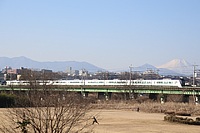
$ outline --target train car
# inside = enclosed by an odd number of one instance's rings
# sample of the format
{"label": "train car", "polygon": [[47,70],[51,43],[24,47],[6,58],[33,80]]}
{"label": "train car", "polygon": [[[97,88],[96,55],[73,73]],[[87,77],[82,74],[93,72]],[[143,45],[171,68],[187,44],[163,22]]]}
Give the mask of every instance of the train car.
{"label": "train car", "polygon": [[[47,85],[64,86],[68,86],[66,85],[73,86],[80,86],[84,85],[91,86],[124,86],[128,85],[139,86],[159,86],[178,87],[182,87],[181,82],[180,80],[163,79],[159,80],[145,80],[141,79],[135,80],[121,80],[117,79],[113,80],[100,80],[96,79],[92,80],[79,80],[75,79],[77,80],[53,80],[55,81],[48,80],[44,80],[46,81],[39,80],[32,82],[32,84],[41,85]],[[6,85],[11,85],[15,86],[20,85],[30,85],[30,81],[26,81],[24,80],[20,81],[16,80],[11,80],[13,81],[6,81]]]}
{"label": "train car", "polygon": [[106,85],[105,82],[105,80],[101,80],[96,79],[92,80],[86,80],[84,81],[85,85],[92,86],[102,86]]}
{"label": "train car", "polygon": [[176,80],[166,79],[162,79],[160,80],[133,80],[131,83],[131,85],[140,86],[163,86],[167,87],[165,86],[172,87],[182,87],[180,80]]}
{"label": "train car", "polygon": [[166,79],[168,80],[162,79],[164,80],[157,80],[153,81],[153,84],[156,86],[167,86],[178,87],[182,87],[180,80],[174,80]]}
{"label": "train car", "polygon": [[51,85],[62,85],[60,86],[65,85],[70,85],[68,86],[72,85],[70,86],[78,85],[76,86],[84,85],[84,80],[79,80],[75,79],[77,80],[57,80],[53,81],[53,84]]}
{"label": "train car", "polygon": [[120,80],[116,79],[114,80],[105,80],[105,85],[112,86],[122,86],[129,85],[128,82],[128,80]]}
{"label": "train car", "polygon": [[141,86],[150,86],[154,85],[153,82],[153,80],[145,80],[142,79],[138,80],[131,80],[131,85],[130,82],[129,83],[130,85]]}
{"label": "train car", "polygon": [[9,86],[16,86],[23,85],[21,86],[25,85],[29,85],[31,84],[27,81],[23,80],[18,81],[20,80],[8,80],[7,82],[6,80],[6,85]]}

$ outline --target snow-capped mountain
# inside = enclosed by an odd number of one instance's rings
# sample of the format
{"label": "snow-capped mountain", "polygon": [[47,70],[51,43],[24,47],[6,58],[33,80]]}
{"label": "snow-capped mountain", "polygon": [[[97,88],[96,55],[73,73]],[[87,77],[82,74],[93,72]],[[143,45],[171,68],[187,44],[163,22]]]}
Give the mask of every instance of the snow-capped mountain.
{"label": "snow-capped mountain", "polygon": [[181,74],[187,75],[191,75],[193,72],[193,68],[191,64],[185,60],[183,59],[176,59],[172,60],[168,62],[167,63],[157,67],[157,68],[161,69],[159,68],[163,68],[168,69]]}
{"label": "snow-capped mountain", "polygon": [[144,72],[148,70],[152,70],[156,73],[160,73],[158,74],[165,76],[169,75],[180,76],[181,74],[176,72],[172,70],[170,70],[166,68],[158,68],[152,65],[148,64],[144,64],[144,65],[137,67],[136,66],[133,70],[135,71]]}

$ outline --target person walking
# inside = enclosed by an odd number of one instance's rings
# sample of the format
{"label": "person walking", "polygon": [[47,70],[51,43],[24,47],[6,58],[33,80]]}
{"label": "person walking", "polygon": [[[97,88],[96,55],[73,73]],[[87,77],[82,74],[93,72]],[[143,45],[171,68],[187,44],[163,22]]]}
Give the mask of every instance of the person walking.
{"label": "person walking", "polygon": [[93,119],[93,123],[92,124],[96,123],[99,124],[96,118],[94,116]]}

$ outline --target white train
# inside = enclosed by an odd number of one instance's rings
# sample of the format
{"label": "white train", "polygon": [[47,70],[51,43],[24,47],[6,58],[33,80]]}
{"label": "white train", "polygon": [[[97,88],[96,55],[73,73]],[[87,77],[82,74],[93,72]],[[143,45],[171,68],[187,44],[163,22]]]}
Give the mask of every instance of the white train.
{"label": "white train", "polygon": [[[93,80],[49,80],[41,81],[43,80],[38,80],[34,82],[32,82],[33,84],[42,85],[53,85],[60,86],[58,85],[69,86],[84,86],[82,85],[91,86],[124,86],[128,85],[139,86],[157,86],[174,87],[182,87],[181,82],[180,80],[165,79],[157,80],[141,80],[143,79],[137,80],[117,80],[119,79],[111,80],[99,80],[95,79]],[[16,86],[19,85],[30,85],[30,82],[26,81],[10,80],[12,81],[6,81],[6,85]]]}

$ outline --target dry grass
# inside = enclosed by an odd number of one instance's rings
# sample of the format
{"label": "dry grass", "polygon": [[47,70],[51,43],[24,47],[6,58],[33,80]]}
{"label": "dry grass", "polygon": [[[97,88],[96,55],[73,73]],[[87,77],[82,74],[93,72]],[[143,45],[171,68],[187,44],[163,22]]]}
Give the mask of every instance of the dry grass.
{"label": "dry grass", "polygon": [[112,109],[129,110],[136,110],[139,106],[140,111],[148,113],[163,113],[169,111],[177,112],[178,113],[182,112],[196,116],[200,115],[200,105],[191,104],[187,103],[181,103],[167,102],[163,104],[162,104],[158,102],[146,101],[148,102],[139,103],[133,100],[134,101],[99,101],[98,103],[94,104],[93,108],[98,109]]}
{"label": "dry grass", "polygon": [[[200,115],[200,105],[189,104],[185,103],[176,103],[168,102],[164,104],[159,103],[157,102],[147,101],[142,103],[138,103],[138,102],[134,100],[129,100],[131,101],[99,101],[93,105],[94,110],[90,113],[91,116],[96,115],[99,123],[101,124],[97,125],[94,125],[94,132],[97,133],[126,133],[139,132],[148,133],[152,132],[169,133],[178,133],[182,132],[189,133],[198,133],[198,126],[194,126],[174,123],[171,123],[164,121],[164,112],[168,111],[177,112],[183,112],[192,114],[192,116],[196,116]],[[9,125],[9,123],[7,122],[4,114],[6,113],[6,109],[0,109],[0,125],[4,124]],[[138,107],[140,108],[140,112],[135,112]],[[92,120],[91,118],[91,122],[92,124]]]}
{"label": "dry grass", "polygon": [[111,110],[93,110],[96,111],[100,111],[98,119],[99,125],[96,124],[94,128],[94,132],[97,133],[146,133],[199,133],[199,126],[188,125],[176,123],[171,123],[163,120],[165,115],[160,113],[149,113],[139,112],[127,110],[115,110],[109,109]]}
{"label": "dry grass", "polygon": [[[94,124],[93,127],[94,128],[93,133],[136,133],[140,132],[145,133],[199,133],[199,126],[188,125],[175,123],[172,123],[164,121],[164,117],[165,115],[161,113],[150,113],[138,112],[130,110],[124,109],[117,109],[119,110],[113,109],[98,109],[100,110],[94,109],[89,113],[90,117],[91,115],[95,115],[98,117],[96,117],[98,121],[100,124]],[[5,120],[6,120],[4,116],[4,118],[1,117],[6,113],[6,109],[0,109],[0,124],[2,125]],[[91,119],[91,124],[93,120]],[[5,124],[10,124],[8,123],[7,123]]]}

